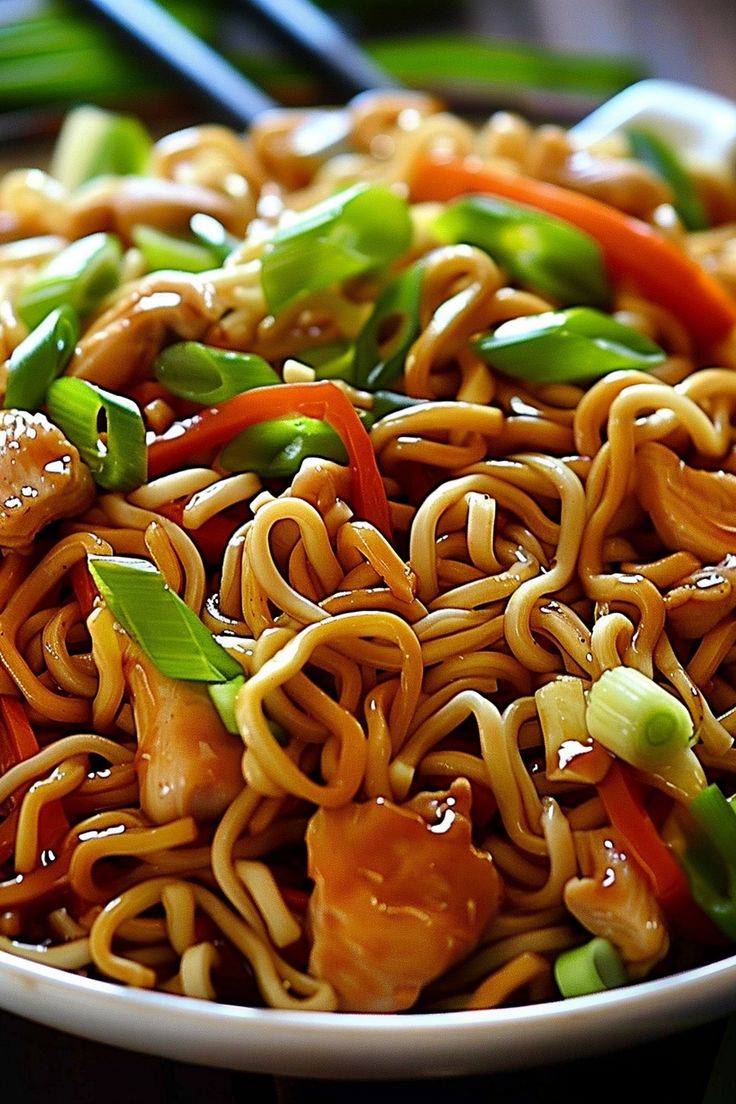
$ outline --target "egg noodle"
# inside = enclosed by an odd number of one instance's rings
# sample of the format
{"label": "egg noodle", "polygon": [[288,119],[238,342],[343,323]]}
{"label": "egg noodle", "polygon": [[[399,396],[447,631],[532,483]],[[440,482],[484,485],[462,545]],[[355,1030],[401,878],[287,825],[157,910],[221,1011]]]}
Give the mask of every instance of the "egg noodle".
{"label": "egg noodle", "polygon": [[[92,977],[220,1002],[290,1009],[359,1011],[450,1010],[553,1000],[606,985],[564,983],[567,952],[605,951],[623,983],[676,972],[730,953],[729,923],[719,923],[693,852],[699,794],[736,791],[736,469],[733,450],[736,403],[736,184],[723,173],[690,167],[709,226],[690,231],[677,213],[671,184],[617,141],[581,151],[565,131],[502,113],[471,126],[422,95],[363,95],[340,113],[345,136],[336,150],[304,149],[315,128],[310,112],[273,112],[244,137],[221,126],[192,127],[155,142],[144,173],[106,173],[71,187],[51,171],[13,170],[0,182],[0,332],[6,400],[0,428],[0,950]],[[612,218],[655,243],[652,262],[617,236],[579,222],[578,233],[601,243],[609,297],[604,304],[561,298],[509,259],[526,255],[530,193],[519,192],[521,230],[498,250],[447,230],[442,214],[497,176]],[[120,244],[119,280],[85,311],[60,377],[36,405],[8,401],[21,346],[41,320],[28,314],[29,291],[73,242],[104,234]],[[275,306],[264,288],[266,263],[316,206],[357,183],[404,204],[409,235],[394,257],[320,281],[321,244],[308,237],[300,247],[305,289]],[[166,596],[178,595],[243,679],[227,674],[231,715],[215,703],[218,680],[165,672],[136,616],[119,609],[105,563],[154,567]],[[50,397],[70,379],[128,399],[146,429],[147,468],[133,488],[106,483]],[[623,671],[637,673],[690,727],[672,755],[629,752],[616,738],[625,719],[595,727],[593,697]],[[183,342],[263,358],[279,379],[231,398],[200,399],[168,382],[164,351]],[[578,346],[535,345],[527,321],[539,315],[566,330],[579,306],[624,326],[635,351],[622,367],[551,375],[539,367],[575,360]],[[139,226],[182,240],[196,214],[225,231],[229,248],[200,272],[152,263]],[[417,273],[411,306],[397,298],[375,325],[374,361],[362,375],[348,368],[384,293],[407,273]],[[525,375],[493,350],[514,319],[536,368]],[[260,448],[266,426],[285,425],[266,463],[232,459],[243,429]],[[112,450],[113,416],[97,417],[100,456]],[[246,419],[205,437],[228,410]],[[269,415],[270,390],[293,394]],[[374,375],[398,348],[395,371]]]}

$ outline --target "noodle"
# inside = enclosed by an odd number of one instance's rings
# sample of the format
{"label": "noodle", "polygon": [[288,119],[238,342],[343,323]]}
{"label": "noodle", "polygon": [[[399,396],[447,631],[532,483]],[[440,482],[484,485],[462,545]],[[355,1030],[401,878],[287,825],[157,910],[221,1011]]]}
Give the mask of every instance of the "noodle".
{"label": "noodle", "polygon": [[[662,887],[658,860],[707,926],[707,908],[686,875],[695,796],[714,785],[728,798],[736,791],[736,575],[734,434],[736,341],[720,324],[709,336],[662,280],[611,267],[604,323],[623,326],[628,360],[614,370],[575,371],[580,347],[529,349],[535,372],[497,366],[484,341],[579,307],[555,291],[560,255],[550,285],[528,274],[529,224],[510,255],[478,241],[443,237],[440,195],[415,203],[418,179],[459,161],[511,183],[544,181],[658,227],[667,246],[704,268],[692,292],[720,303],[733,292],[733,224],[693,234],[680,221],[671,184],[620,150],[578,149],[565,131],[501,113],[475,128],[421,95],[384,93],[359,98],[342,112],[350,152],[319,162],[299,154],[305,112],[275,112],[244,137],[219,126],[192,127],[155,143],[145,177],[108,176],[73,190],[40,170],[10,172],[0,184],[0,206],[13,228],[0,246],[0,388],[13,393],[29,332],[23,296],[75,239],[112,234],[122,255],[115,284],[85,313],[58,382],[82,381],[122,399],[139,415],[149,474],[125,485],[101,474],[115,451],[114,413],[96,411],[97,448],[87,451],[49,398],[0,432],[0,772],[0,950],[95,978],[213,1001],[301,1010],[390,1011],[482,1008],[559,999],[556,959],[607,939],[630,982],[675,972],[680,961],[708,962],[729,953],[725,936],[688,928],[688,916]],[[262,273],[305,211],[358,182],[404,206],[407,242],[386,261],[356,265],[372,245],[348,219],[330,245],[357,266],[320,283],[323,240],[301,243],[303,292],[275,307]],[[592,732],[591,703],[598,687],[621,671],[642,676],[690,719],[689,748],[676,759],[643,763]],[[216,221],[229,245],[198,273],[151,265],[133,230],[147,225],[179,241],[195,213]],[[141,565],[184,605],[182,636],[104,588],[97,565]],[[657,852],[646,852],[609,794],[622,779]],[[292,413],[255,416],[281,388],[265,381],[282,380],[298,399]],[[188,676],[203,637],[208,638],[222,675]],[[172,346],[174,357],[199,356],[191,375],[158,359]],[[57,462],[76,498],[45,489]],[[736,209],[736,181],[723,179],[718,209]],[[226,387],[238,356],[256,381]],[[56,433],[63,459],[45,467],[44,441]],[[716,193],[691,172],[702,199]]]}

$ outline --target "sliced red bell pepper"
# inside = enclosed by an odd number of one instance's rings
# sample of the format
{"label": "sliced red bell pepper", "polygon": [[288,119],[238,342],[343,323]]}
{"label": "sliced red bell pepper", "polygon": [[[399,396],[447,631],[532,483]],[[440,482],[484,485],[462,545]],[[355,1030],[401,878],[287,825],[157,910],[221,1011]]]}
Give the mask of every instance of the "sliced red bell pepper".
{"label": "sliced red bell pepper", "polygon": [[94,607],[98,592],[87,566],[85,558],[76,562],[70,571],[70,577],[76,600],[85,619],[89,616]]}
{"label": "sliced red bell pepper", "polygon": [[[32,728],[28,720],[24,706],[20,699],[4,694],[0,696],[0,715],[4,730],[4,739],[0,740],[0,766],[3,774],[12,767],[30,758],[39,751],[39,746]],[[58,845],[59,838],[68,831],[69,825],[60,801],[53,801],[44,806],[39,819],[39,853],[52,850]],[[15,794],[9,804],[11,814],[19,804],[20,794]]]}
{"label": "sliced red bell pepper", "polygon": [[467,193],[486,193],[516,201],[560,217],[588,233],[602,248],[610,274],[616,279],[633,281],[638,288],[681,318],[705,349],[726,337],[736,325],[736,300],[697,263],[650,225],[596,199],[556,185],[488,168],[478,158],[444,159],[426,157],[415,171],[411,183],[412,201],[448,200]]}
{"label": "sliced red bell pepper", "polygon": [[617,760],[612,763],[605,775],[596,785],[612,826],[621,838],[616,841],[626,848],[650,880],[656,897],[668,919],[678,933],[688,938],[707,943],[723,943],[723,936],[693,900],[687,879],[676,859],[659,834],[641,799],[638,786],[629,767]]}
{"label": "sliced red bell pepper", "polygon": [[148,452],[148,469],[150,478],[190,464],[192,455],[217,448],[249,426],[299,414],[327,422],[340,435],[348,454],[352,480],[353,506],[358,516],[372,523],[388,537],[392,533],[389,506],[371,442],[354,408],[344,393],[329,380],[311,383],[283,384],[252,389],[222,403],[199,412],[183,423],[177,423],[150,444]]}

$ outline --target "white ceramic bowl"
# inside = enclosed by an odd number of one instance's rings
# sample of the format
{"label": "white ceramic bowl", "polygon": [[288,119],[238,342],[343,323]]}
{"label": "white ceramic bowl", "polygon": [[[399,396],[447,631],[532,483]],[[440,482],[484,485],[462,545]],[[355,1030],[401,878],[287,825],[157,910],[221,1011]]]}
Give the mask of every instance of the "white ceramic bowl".
{"label": "white ceramic bowl", "polygon": [[394,1015],[344,1014],[247,1009],[132,989],[89,980],[0,952],[0,1007],[35,1021],[96,1041],[185,1062],[283,1076],[346,1079],[410,1079],[477,1074],[562,1061],[647,1041],[714,1019],[736,1009],[736,957],[680,974],[605,993],[528,1007],[466,1012]]}

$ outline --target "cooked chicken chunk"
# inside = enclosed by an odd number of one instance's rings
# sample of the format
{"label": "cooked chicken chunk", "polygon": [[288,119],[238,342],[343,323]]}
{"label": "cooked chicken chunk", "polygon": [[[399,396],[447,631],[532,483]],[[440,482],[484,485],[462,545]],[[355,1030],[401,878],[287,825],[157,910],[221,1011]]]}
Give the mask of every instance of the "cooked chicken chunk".
{"label": "cooked chicken chunk", "polygon": [[162,824],[186,815],[205,822],[220,815],[244,785],[241,769],[242,743],[225,730],[204,686],[166,677],[131,643],[124,656],[124,674],[132,699],[138,742],[136,761],[142,809],[154,822]]}
{"label": "cooked chicken chunk", "polygon": [[669,937],[665,922],[646,875],[625,853],[617,848],[610,828],[605,828],[576,833],[576,848],[583,877],[570,879],[564,889],[564,900],[568,909],[590,933],[608,939],[617,946],[632,978],[644,977],[669,950]]}
{"label": "cooked chicken chunk", "polygon": [[89,506],[94,496],[94,484],[88,468],[81,460],[77,450],[43,414],[9,409],[0,411],[0,549],[23,551],[44,526],[57,519],[76,515]]}
{"label": "cooked chicken chunk", "polygon": [[472,950],[499,906],[499,877],[489,855],[473,847],[469,816],[471,793],[468,781],[459,778],[446,793],[421,795],[401,807],[381,798],[367,803],[351,803],[336,809],[321,808],[311,819],[307,833],[310,875],[316,881],[310,904],[310,921],[313,938],[310,972],[334,985],[341,1010],[387,1012],[410,1008],[424,986]]}

